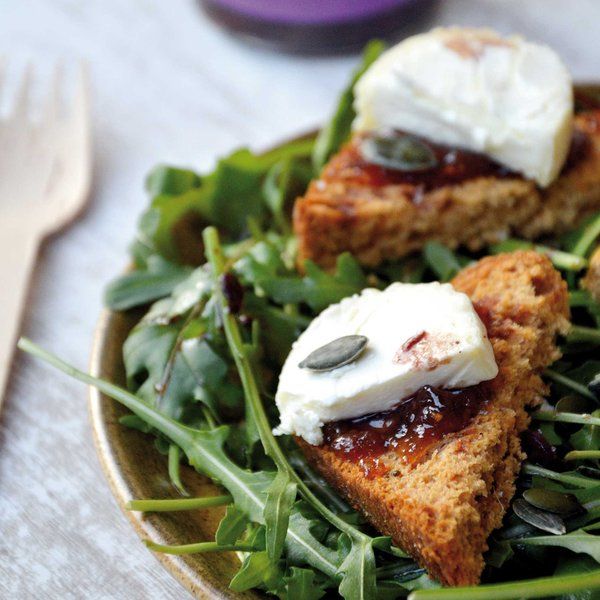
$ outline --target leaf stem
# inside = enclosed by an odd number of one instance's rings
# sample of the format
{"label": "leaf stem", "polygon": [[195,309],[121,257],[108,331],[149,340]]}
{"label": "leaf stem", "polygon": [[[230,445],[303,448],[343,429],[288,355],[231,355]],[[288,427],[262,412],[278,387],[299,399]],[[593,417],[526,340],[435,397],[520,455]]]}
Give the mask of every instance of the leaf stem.
{"label": "leaf stem", "polygon": [[231,496],[227,495],[193,498],[161,499],[149,499],[131,500],[126,505],[127,510],[146,512],[161,512],[182,511],[202,509],[230,504],[233,500]]}
{"label": "leaf stem", "polygon": [[163,433],[184,450],[193,445],[195,430],[180,423],[147,405],[137,396],[109,382],[97,378],[76,368],[54,355],[48,352],[30,340],[23,337],[18,342],[18,348],[25,352],[37,357],[43,360],[64,373],[82,382],[95,387],[108,396],[118,401],[151,426]]}
{"label": "leaf stem", "polygon": [[564,456],[564,460],[569,461],[573,460],[596,459],[600,459],[600,451],[594,450],[575,450],[569,452]]}
{"label": "leaf stem", "polygon": [[199,553],[239,551],[251,552],[256,551],[256,547],[250,544],[219,545],[217,542],[204,542],[180,545],[163,545],[155,543],[149,540],[144,540],[144,544],[150,549],[156,552],[177,555],[183,555]]}
{"label": "leaf stem", "polygon": [[183,496],[189,496],[189,494],[185,488],[181,480],[180,471],[181,449],[175,444],[170,444],[168,452],[168,473],[172,484],[179,492]]}
{"label": "leaf stem", "polygon": [[531,417],[539,421],[573,423],[576,424],[600,426],[600,418],[587,414],[547,411],[541,410],[532,413]]}
{"label": "leaf stem", "polygon": [[481,585],[472,587],[466,587],[431,589],[426,589],[414,591],[408,596],[408,600],[505,600],[534,598],[553,597],[563,594],[600,588],[600,569],[588,573],[562,576],[556,576],[506,583]]}
{"label": "leaf stem", "polygon": [[572,249],[572,253],[584,257],[595,240],[600,234],[600,215],[598,215],[585,227],[579,240]]}
{"label": "leaf stem", "polygon": [[553,382],[563,385],[574,391],[584,397],[594,400],[596,400],[595,396],[590,392],[586,386],[550,369],[546,369],[543,374]]}
{"label": "leaf stem", "polygon": [[589,327],[573,325],[566,337],[566,343],[593,343],[600,346],[600,329]]}
{"label": "leaf stem", "polygon": [[251,408],[259,433],[266,454],[271,457],[279,470],[286,472],[297,485],[300,493],[323,517],[338,529],[354,539],[372,539],[347,523],[322,503],[299,476],[290,464],[274,436],[261,400],[257,384],[253,372],[251,364],[244,350],[243,343],[238,325],[234,315],[230,312],[227,302],[220,285],[220,279],[224,274],[225,267],[217,229],[213,227],[207,227],[203,233],[206,256],[213,270],[213,275],[215,279],[215,295],[221,308],[223,325],[229,347],[239,373],[247,400]]}
{"label": "leaf stem", "polygon": [[523,467],[522,472],[529,475],[540,476],[552,480],[558,481],[565,484],[580,488],[590,488],[595,487],[598,485],[597,481],[581,476],[572,474],[560,473],[535,465],[526,462]]}

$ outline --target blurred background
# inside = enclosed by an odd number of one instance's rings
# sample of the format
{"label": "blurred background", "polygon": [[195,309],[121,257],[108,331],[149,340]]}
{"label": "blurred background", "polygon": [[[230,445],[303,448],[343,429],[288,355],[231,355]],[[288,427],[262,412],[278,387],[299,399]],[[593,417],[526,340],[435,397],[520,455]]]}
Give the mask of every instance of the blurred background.
{"label": "blurred background", "polygon": [[[44,90],[56,61],[87,60],[91,71],[94,139],[94,182],[91,206],[75,226],[43,245],[26,311],[25,333],[80,367],[87,363],[104,284],[127,264],[126,248],[134,233],[136,219],[146,203],[142,181],[151,167],[160,162],[207,170],[220,154],[244,145],[259,149],[318,125],[328,116],[357,59],[356,49],[369,34],[393,39],[438,25],[490,26],[504,33],[517,32],[555,47],[578,81],[599,81],[600,3],[596,0],[399,0],[207,0],[203,3],[185,0],[0,0],[0,57],[4,57],[5,86],[1,104],[6,105],[27,62],[33,62],[39,70],[35,89]],[[113,500],[97,460],[88,423],[84,388],[39,364],[17,356],[0,422],[0,598],[33,598],[43,591],[48,598],[182,598],[187,594],[142,545]]]}

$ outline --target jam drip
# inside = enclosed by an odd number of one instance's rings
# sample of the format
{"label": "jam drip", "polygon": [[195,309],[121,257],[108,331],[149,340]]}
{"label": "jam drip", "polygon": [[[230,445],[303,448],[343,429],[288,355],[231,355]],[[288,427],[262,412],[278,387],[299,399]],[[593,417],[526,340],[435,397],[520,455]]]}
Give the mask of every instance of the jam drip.
{"label": "jam drip", "polygon": [[378,458],[383,454],[393,450],[406,464],[413,464],[422,459],[428,451],[446,435],[462,430],[481,409],[485,401],[484,385],[480,384],[472,387],[446,390],[425,385],[412,395],[402,400],[390,410],[371,414],[353,419],[338,421],[326,424],[323,429],[325,442],[336,454],[353,462],[359,463],[368,477],[384,474],[387,470]]}

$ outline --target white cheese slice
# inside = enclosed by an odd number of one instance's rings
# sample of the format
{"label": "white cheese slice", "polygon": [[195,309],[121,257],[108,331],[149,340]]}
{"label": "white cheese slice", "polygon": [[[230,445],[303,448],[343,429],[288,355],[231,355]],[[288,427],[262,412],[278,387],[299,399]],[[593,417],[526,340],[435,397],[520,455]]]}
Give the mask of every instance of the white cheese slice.
{"label": "white cheese slice", "polygon": [[[368,289],[329,307],[316,318],[294,344],[281,372],[276,400],[282,422],[275,433],[297,434],[312,444],[320,444],[323,438],[321,428],[327,422],[356,417],[390,408],[425,385],[447,388],[467,387],[495,377],[498,370],[486,330],[467,295],[456,291],[450,284],[434,283],[422,284],[394,283],[385,290]],[[368,338],[366,349],[355,362],[327,372],[317,372],[299,367],[299,363],[315,350],[344,335],[362,335]]]}
{"label": "white cheese slice", "polygon": [[368,70],[355,87],[356,131],[400,129],[437,142],[486,154],[500,163],[534,180],[541,186],[547,186],[556,178],[565,161],[571,140],[573,121],[573,98],[571,77],[556,53],[548,47],[526,41],[519,36],[501,37],[490,29],[454,28],[437,29],[408,38],[383,54]]}

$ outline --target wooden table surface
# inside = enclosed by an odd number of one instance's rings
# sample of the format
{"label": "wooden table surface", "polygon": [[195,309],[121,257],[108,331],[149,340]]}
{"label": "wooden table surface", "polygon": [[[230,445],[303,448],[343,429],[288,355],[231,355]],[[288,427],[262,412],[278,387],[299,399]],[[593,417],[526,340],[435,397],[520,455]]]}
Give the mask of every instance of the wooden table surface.
{"label": "wooden table surface", "polygon": [[[45,243],[39,257],[23,330],[36,341],[78,365],[87,365],[95,322],[100,311],[103,285],[127,263],[126,249],[134,231],[136,218],[147,202],[142,186],[145,174],[159,161],[207,170],[217,156],[243,144],[257,149],[316,125],[328,115],[355,57],[310,59],[288,56],[245,45],[225,34],[210,23],[191,0],[0,0],[0,54],[9,58],[7,85],[9,92],[18,72],[30,60],[39,66],[41,91],[55,60],[85,58],[92,68],[95,140],[94,190],[91,208],[71,229]],[[113,599],[186,598],[188,594],[141,544],[112,499],[95,454],[88,417],[85,387],[26,357],[17,355],[0,424],[0,598],[109,598]],[[489,25],[505,32],[517,31],[555,46],[578,80],[600,79],[598,56],[600,5],[596,0],[445,0],[430,17],[431,24]]]}

